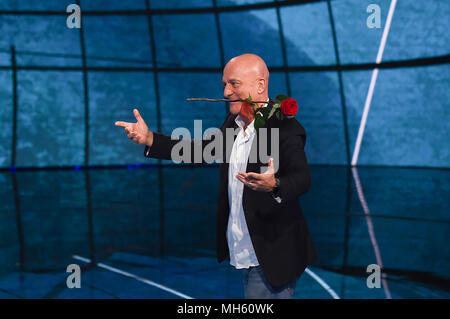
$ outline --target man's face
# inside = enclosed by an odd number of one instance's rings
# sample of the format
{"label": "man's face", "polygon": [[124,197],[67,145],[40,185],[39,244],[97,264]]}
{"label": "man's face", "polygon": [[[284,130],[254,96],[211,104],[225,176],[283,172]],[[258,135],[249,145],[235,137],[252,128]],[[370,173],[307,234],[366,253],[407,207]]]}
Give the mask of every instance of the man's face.
{"label": "man's face", "polygon": [[[246,69],[244,65],[236,63],[234,64],[227,64],[224,69],[223,74],[222,83],[224,87],[224,97],[230,100],[240,99],[244,99],[248,98],[250,93],[254,101],[257,94],[257,82],[256,75],[250,70]],[[240,112],[241,108],[242,102],[230,102],[230,113],[236,114]]]}

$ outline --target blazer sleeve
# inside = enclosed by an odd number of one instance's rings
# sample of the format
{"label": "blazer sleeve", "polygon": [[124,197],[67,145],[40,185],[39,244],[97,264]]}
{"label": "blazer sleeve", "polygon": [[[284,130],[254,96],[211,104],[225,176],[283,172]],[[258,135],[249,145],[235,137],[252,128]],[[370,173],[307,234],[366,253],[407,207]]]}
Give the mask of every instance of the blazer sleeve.
{"label": "blazer sleeve", "polygon": [[279,195],[283,201],[287,201],[298,198],[301,195],[305,193],[309,190],[311,183],[311,179],[309,166],[307,162],[306,155],[304,149],[306,138],[306,134],[303,128],[301,130],[297,130],[296,133],[287,137],[281,142],[280,149],[280,158],[282,158],[279,174],[280,186]]}

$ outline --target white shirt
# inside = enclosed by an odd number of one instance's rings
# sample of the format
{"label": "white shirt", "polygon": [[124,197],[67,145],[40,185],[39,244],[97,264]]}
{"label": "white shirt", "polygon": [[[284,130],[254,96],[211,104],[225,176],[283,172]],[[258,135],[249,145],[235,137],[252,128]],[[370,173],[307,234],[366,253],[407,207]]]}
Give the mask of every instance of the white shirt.
{"label": "white shirt", "polygon": [[238,115],[235,120],[240,129],[233,146],[230,158],[228,177],[228,197],[230,209],[227,231],[227,238],[230,255],[230,264],[238,269],[259,265],[251,240],[246,222],[242,201],[244,184],[236,178],[239,171],[245,172],[250,151],[255,135],[254,120],[248,125],[245,131],[242,129],[245,124],[241,115]]}

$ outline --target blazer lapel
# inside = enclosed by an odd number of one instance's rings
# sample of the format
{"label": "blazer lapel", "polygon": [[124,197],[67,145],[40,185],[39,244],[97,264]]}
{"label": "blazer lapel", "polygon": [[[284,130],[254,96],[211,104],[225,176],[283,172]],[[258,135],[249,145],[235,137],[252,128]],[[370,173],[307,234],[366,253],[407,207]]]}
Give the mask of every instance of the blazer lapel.
{"label": "blazer lapel", "polygon": [[[253,172],[260,173],[259,169],[261,165],[259,157],[259,147],[258,143],[259,139],[259,132],[257,131],[254,133],[256,134],[254,139],[253,140],[251,148],[249,154],[252,154],[252,152],[255,152],[256,156],[256,163],[251,163],[250,160],[250,155],[249,155],[249,159],[247,162],[246,172]],[[269,102],[267,106],[271,109],[273,106],[273,101],[269,99]]]}

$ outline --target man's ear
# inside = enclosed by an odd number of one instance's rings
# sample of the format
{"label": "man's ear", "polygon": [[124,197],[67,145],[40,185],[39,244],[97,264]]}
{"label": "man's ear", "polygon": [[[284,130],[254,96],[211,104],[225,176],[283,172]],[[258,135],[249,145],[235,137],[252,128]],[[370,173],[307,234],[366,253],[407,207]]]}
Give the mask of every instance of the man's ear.
{"label": "man's ear", "polygon": [[266,86],[266,81],[262,78],[257,81],[257,90],[258,94],[262,94],[265,90]]}

